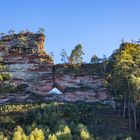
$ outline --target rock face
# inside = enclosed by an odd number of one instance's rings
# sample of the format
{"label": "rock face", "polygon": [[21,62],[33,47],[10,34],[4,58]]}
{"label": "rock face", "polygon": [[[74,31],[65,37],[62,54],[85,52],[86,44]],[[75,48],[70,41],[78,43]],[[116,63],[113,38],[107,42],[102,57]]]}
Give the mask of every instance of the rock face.
{"label": "rock face", "polygon": [[51,58],[48,54],[45,53],[44,48],[44,40],[45,36],[43,34],[23,33],[19,33],[21,34],[16,34],[2,37],[0,41],[0,55],[3,59],[4,63],[8,66],[13,76],[12,82],[10,83],[19,85],[20,84],[25,84],[25,83],[29,85],[29,89],[33,92],[41,92],[45,91],[45,92],[49,91],[52,87],[52,66],[53,62]]}
{"label": "rock face", "polygon": [[[99,100],[103,100],[108,98],[107,92],[105,87],[104,86],[104,76],[101,72],[100,73],[101,69],[97,69],[96,70],[96,66],[91,64],[92,65],[84,64],[83,66],[79,66],[81,67],[75,71],[75,67],[71,69],[69,65],[68,66],[64,65],[56,65],[56,68],[54,78],[55,79],[54,82],[56,87],[63,92],[63,100],[70,101],[78,101],[91,102]],[[99,66],[97,66],[97,68],[99,68]]]}
{"label": "rock face", "polygon": [[[26,84],[26,87],[22,94],[16,93],[12,93],[8,96],[0,95],[0,103],[6,102],[11,100],[16,99],[16,101],[29,101],[33,100],[33,96],[38,98],[38,95],[42,95],[44,100],[70,101],[79,101],[92,102],[98,100],[103,100],[108,98],[106,91],[104,87],[104,77],[101,73],[101,69],[100,66],[90,65],[86,65],[81,66],[80,70],[77,70],[69,65],[53,65],[53,62],[51,58],[44,50],[44,40],[45,36],[43,34],[23,33],[1,37],[0,42],[0,57],[2,57],[5,64],[6,64],[13,76],[12,80],[10,81],[10,85],[20,87]],[[59,95],[50,95],[49,92],[54,86],[58,88],[63,94]],[[29,93],[33,93],[35,95],[31,96]]]}
{"label": "rock face", "polygon": [[0,39],[0,57],[2,57],[3,58],[5,63],[15,64],[20,63],[24,64],[26,63],[31,64],[31,63],[35,64],[39,64],[41,62],[46,62],[47,64],[51,64],[53,63],[51,57],[47,54],[45,53],[44,48],[44,40],[45,36],[42,34],[35,34],[28,32],[30,33],[24,33],[9,35],[5,36]]}

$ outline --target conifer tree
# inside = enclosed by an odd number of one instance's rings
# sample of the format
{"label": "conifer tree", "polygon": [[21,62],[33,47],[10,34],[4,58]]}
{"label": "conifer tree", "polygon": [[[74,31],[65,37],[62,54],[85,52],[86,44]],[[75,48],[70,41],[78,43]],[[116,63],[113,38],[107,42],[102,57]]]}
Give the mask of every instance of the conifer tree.
{"label": "conifer tree", "polygon": [[68,57],[66,52],[63,48],[62,51],[60,55],[61,55],[61,60],[63,63],[67,63],[68,61]]}
{"label": "conifer tree", "polygon": [[52,136],[51,133],[48,137],[48,140],[57,140],[57,137],[53,134]]}
{"label": "conifer tree", "polygon": [[99,59],[97,55],[94,54],[91,58],[90,62],[93,64],[99,63]]}
{"label": "conifer tree", "polygon": [[82,45],[80,44],[79,44],[75,47],[74,51],[73,49],[69,58],[70,65],[71,64],[81,64],[83,61],[83,57],[84,53],[82,49],[83,49]]}

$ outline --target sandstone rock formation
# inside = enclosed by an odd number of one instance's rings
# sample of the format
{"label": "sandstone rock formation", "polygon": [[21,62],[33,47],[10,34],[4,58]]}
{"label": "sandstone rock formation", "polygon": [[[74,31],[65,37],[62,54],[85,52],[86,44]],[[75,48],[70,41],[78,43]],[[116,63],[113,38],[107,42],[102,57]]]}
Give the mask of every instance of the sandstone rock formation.
{"label": "sandstone rock formation", "polygon": [[23,33],[19,33],[21,34],[16,34],[2,37],[0,41],[0,55],[3,59],[4,63],[8,66],[13,76],[12,82],[10,83],[19,85],[20,84],[25,84],[25,83],[29,85],[29,89],[33,92],[44,91],[45,89],[45,92],[50,90],[52,87],[52,66],[53,62],[51,58],[44,50],[44,40],[45,36],[43,34]]}
{"label": "sandstone rock formation", "polygon": [[[108,98],[106,91],[104,87],[104,77],[101,73],[100,65],[87,65],[85,64],[78,70],[69,65],[54,65],[52,60],[50,56],[44,51],[44,40],[45,36],[42,34],[34,34],[29,32],[25,33],[16,34],[5,36],[0,39],[0,57],[2,57],[5,64],[6,64],[13,76],[12,80],[8,84],[15,87],[18,87],[19,90],[26,86],[23,91],[19,93],[15,91],[8,94],[0,94],[0,103],[9,102],[14,100],[19,101],[32,101],[35,99],[39,99],[41,94],[44,100],[70,101],[79,101],[92,102],[98,100],[103,100]],[[49,95],[49,91],[55,86],[64,93],[60,95]]]}
{"label": "sandstone rock formation", "polygon": [[72,66],[66,65],[56,65],[54,78],[55,80],[54,82],[56,87],[62,91],[63,91],[63,100],[70,101],[77,101],[92,102],[98,100],[103,100],[107,98],[108,98],[107,92],[105,87],[104,86],[104,76],[101,72],[100,66],[96,66],[91,64],[85,64],[81,66],[80,67],[80,68],[75,71],[75,69],[73,68],[69,68]]}

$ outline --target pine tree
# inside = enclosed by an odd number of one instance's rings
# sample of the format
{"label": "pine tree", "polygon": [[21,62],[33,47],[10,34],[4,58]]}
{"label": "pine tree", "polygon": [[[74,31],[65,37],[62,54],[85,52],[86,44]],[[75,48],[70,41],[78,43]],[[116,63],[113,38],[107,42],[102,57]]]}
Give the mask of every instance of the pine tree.
{"label": "pine tree", "polygon": [[91,58],[90,62],[93,64],[99,63],[99,59],[97,55],[94,54]]}
{"label": "pine tree", "polygon": [[52,135],[50,134],[48,138],[48,140],[57,140],[57,138],[54,134]]}
{"label": "pine tree", "polygon": [[[129,43],[123,43],[119,46],[121,47],[115,51],[111,56],[109,59],[110,75],[108,79],[109,90],[116,96],[122,95],[124,102],[124,107],[123,116],[126,117],[126,107],[128,107],[129,125],[130,130],[133,127],[135,131],[137,128],[137,117],[137,111],[138,99],[140,95],[139,89],[140,69],[140,48],[139,44]],[[132,117],[132,113],[133,111],[133,115]],[[134,123],[131,122],[134,121]]]}
{"label": "pine tree", "polygon": [[43,131],[41,129],[35,128],[34,131],[32,131],[29,137],[29,140],[44,140],[45,139]]}
{"label": "pine tree", "polygon": [[58,140],[72,140],[72,137],[70,129],[67,125],[65,126],[63,131],[60,131],[56,132],[56,137],[57,135]]}
{"label": "pine tree", "polygon": [[67,63],[68,61],[68,57],[66,52],[63,48],[62,51],[60,55],[61,55],[61,60],[63,63]]}
{"label": "pine tree", "polygon": [[84,53],[82,49],[83,49],[82,45],[80,44],[79,44],[75,47],[74,51],[73,49],[69,58],[70,65],[71,64],[81,64],[83,60],[83,57]]}
{"label": "pine tree", "polygon": [[83,129],[80,134],[81,140],[90,140],[90,135],[88,131],[84,129]]}
{"label": "pine tree", "polygon": [[42,34],[44,34],[45,30],[44,28],[40,27],[39,28],[37,33]]}
{"label": "pine tree", "polygon": [[21,126],[17,126],[14,133],[12,140],[27,140],[27,137],[24,132]]}

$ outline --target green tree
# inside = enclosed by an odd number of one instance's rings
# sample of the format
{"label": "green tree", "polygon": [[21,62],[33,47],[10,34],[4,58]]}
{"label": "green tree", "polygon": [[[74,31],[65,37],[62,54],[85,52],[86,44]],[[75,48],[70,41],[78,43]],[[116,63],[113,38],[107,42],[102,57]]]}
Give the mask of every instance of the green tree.
{"label": "green tree", "polygon": [[12,140],[28,140],[26,135],[25,134],[23,130],[20,126],[17,126],[14,133]]}
{"label": "green tree", "polygon": [[85,129],[83,129],[80,134],[81,140],[93,140],[93,139],[90,135],[88,131]]}
{"label": "green tree", "polygon": [[19,31],[19,34],[23,34],[26,33],[26,30],[23,30]]}
{"label": "green tree", "polygon": [[99,63],[99,59],[98,56],[94,54],[91,58],[90,62],[93,64],[95,64]]}
{"label": "green tree", "polygon": [[63,131],[60,131],[56,132],[57,139],[60,140],[72,140],[72,137],[70,129],[67,125],[65,126]]}
{"label": "green tree", "polygon": [[37,32],[37,33],[42,34],[44,34],[45,30],[44,28],[40,27],[39,28]]}
{"label": "green tree", "polygon": [[48,58],[49,56],[49,60],[52,62],[54,62],[54,53],[52,52],[50,52]]}
{"label": "green tree", "polygon": [[0,34],[0,38],[6,35],[5,33],[1,32]]}
{"label": "green tree", "polygon": [[45,139],[44,134],[42,130],[42,129],[35,128],[34,131],[32,131],[29,137],[29,140],[44,140]]}
{"label": "green tree", "polygon": [[12,74],[8,72],[8,70],[6,66],[2,64],[4,63],[2,62],[3,60],[0,62],[0,88],[4,87],[3,86],[3,82],[12,78]]}
{"label": "green tree", "polygon": [[0,134],[0,140],[8,140],[8,138],[4,136],[4,135],[1,131]]}
{"label": "green tree", "polygon": [[107,57],[105,56],[107,55],[103,55],[102,62],[102,71],[105,72],[106,70],[107,65],[108,61]]}
{"label": "green tree", "polygon": [[75,47],[74,51],[73,49],[69,58],[70,65],[71,64],[81,64],[83,60],[83,57],[84,53],[82,49],[83,49],[82,45],[80,44],[79,44]]}
{"label": "green tree", "polygon": [[50,134],[48,138],[48,140],[57,140],[57,138],[54,134],[52,135]]}
{"label": "green tree", "polygon": [[[139,44],[129,43],[123,43],[119,46],[121,47],[113,53],[109,60],[111,73],[110,78],[108,78],[109,86],[110,91],[115,93],[115,95],[122,95],[124,100],[124,109],[123,116],[126,117],[126,107],[128,107],[129,125],[131,130],[132,124],[134,124],[135,131],[137,128],[137,118],[138,118],[136,114],[137,111],[136,106],[138,105],[137,100],[138,102],[138,97],[140,96],[139,91],[139,86],[140,68],[140,49]],[[132,118],[132,113],[130,112],[133,112],[133,116]],[[134,121],[134,123],[131,122]]]}
{"label": "green tree", "polygon": [[62,51],[60,55],[61,55],[61,60],[63,63],[67,63],[68,61],[68,57],[66,52],[63,48]]}
{"label": "green tree", "polygon": [[11,35],[15,34],[15,31],[14,30],[10,30],[9,29],[8,34]]}

